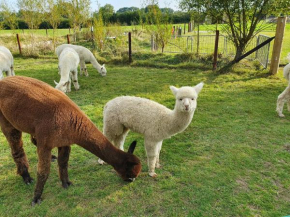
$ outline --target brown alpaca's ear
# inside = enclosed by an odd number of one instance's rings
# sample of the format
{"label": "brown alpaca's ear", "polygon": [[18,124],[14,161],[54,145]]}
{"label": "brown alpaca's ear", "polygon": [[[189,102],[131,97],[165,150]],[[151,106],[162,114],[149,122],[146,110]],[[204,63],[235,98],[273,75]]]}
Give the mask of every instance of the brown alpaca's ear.
{"label": "brown alpaca's ear", "polygon": [[133,141],[129,147],[128,152],[129,153],[133,154],[134,150],[135,150],[136,144],[138,142],[134,141]]}

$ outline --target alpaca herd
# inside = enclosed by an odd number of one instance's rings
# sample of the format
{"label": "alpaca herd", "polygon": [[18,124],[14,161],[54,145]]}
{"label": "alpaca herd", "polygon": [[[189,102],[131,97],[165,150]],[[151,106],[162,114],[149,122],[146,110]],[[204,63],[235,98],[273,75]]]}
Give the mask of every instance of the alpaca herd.
{"label": "alpaca herd", "polygon": [[[10,51],[5,46],[0,46],[0,123],[1,129],[10,146],[12,155],[17,168],[17,172],[27,185],[33,182],[29,172],[29,164],[23,148],[22,132],[30,134],[32,143],[36,145],[38,157],[37,180],[32,205],[40,204],[44,186],[50,173],[51,157],[52,148],[58,148],[57,160],[59,169],[59,177],[63,187],[68,188],[71,184],[68,175],[68,162],[72,144],[76,144],[97,156],[99,164],[107,163],[112,166],[120,177],[126,181],[134,181],[141,171],[141,163],[138,157],[133,154],[136,144],[135,140],[130,146],[128,152],[124,152],[124,143],[129,130],[142,134],[146,151],[149,176],[156,177],[155,168],[160,168],[160,153],[163,140],[184,131],[190,124],[197,106],[197,98],[204,85],[203,81],[195,86],[185,86],[178,88],[170,85],[170,88],[175,98],[175,106],[173,110],[151,100],[133,96],[122,96],[112,99],[104,106],[103,119],[103,134],[93,123],[65,93],[71,91],[71,82],[77,91],[80,87],[78,80],[78,65],[80,65],[80,73],[89,76],[84,62],[91,62],[101,75],[105,76],[107,72],[105,66],[99,64],[91,52],[85,47],[66,44],[57,47],[56,52],[59,61],[58,66],[60,79],[55,88],[41,81],[31,78],[20,76],[15,76],[14,70],[13,57]],[[290,82],[288,86],[278,97],[276,111],[280,117],[285,117],[282,113],[284,103],[288,102],[288,108],[290,112]],[[289,82],[290,70],[290,53],[288,57],[289,63],[284,69],[284,76]],[[4,71],[8,77],[2,76]]]}

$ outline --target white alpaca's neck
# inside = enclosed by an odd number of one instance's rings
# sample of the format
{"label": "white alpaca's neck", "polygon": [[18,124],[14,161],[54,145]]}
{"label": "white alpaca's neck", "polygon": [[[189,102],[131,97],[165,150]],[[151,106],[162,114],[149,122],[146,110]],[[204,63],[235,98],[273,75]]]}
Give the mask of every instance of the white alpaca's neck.
{"label": "white alpaca's neck", "polygon": [[190,112],[183,112],[178,109],[175,108],[172,112],[171,127],[170,131],[173,135],[180,132],[184,131],[188,126],[191,122],[194,114],[194,111]]}
{"label": "white alpaca's neck", "polygon": [[95,57],[94,58],[93,54],[91,54],[90,59],[90,61],[94,68],[96,68],[99,73],[101,73],[101,66],[97,61]]}

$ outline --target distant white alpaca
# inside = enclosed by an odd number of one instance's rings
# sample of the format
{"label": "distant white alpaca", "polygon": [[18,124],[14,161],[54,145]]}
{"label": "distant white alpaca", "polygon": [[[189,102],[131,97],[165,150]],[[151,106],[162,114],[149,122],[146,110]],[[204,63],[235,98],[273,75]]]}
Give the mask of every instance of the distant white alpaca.
{"label": "distant white alpaca", "polygon": [[[170,87],[176,99],[175,108],[171,110],[162,105],[148,99],[138,97],[126,96],[117,97],[106,104],[104,110],[104,127],[103,131],[105,136],[117,147],[123,150],[123,145],[128,132],[130,130],[144,135],[145,146],[147,157],[150,176],[156,177],[155,168],[160,168],[159,159],[160,152],[163,140],[171,137],[172,136],[185,130],[192,120],[197,104],[197,98],[199,93],[203,87],[204,84],[202,82],[193,87],[185,87],[177,88],[171,85]],[[97,161],[101,164],[104,162],[100,159]]]}
{"label": "distant white alpaca", "polygon": [[56,86],[55,88],[64,92],[70,92],[71,90],[71,78],[73,81],[73,83],[76,90],[80,89],[79,88],[78,77],[77,68],[80,60],[78,54],[74,49],[70,48],[65,48],[59,57],[59,73],[61,76],[59,83],[55,81]]}
{"label": "distant white alpaca", "polygon": [[106,76],[107,70],[106,72],[105,64],[101,65],[98,63],[92,52],[88,49],[82,46],[75,45],[69,44],[62,44],[56,48],[56,53],[58,57],[59,57],[62,51],[67,47],[73,48],[78,54],[80,58],[80,72],[81,74],[84,73],[86,77],[87,76],[89,75],[85,64],[86,62],[90,62],[93,66],[93,67],[97,69],[97,70],[102,76]]}
{"label": "distant white alpaca", "polygon": [[9,76],[13,76],[15,75],[14,70],[14,63],[13,56],[8,48],[4,47],[5,46],[0,46],[0,79],[3,79],[4,77],[3,72],[6,72],[6,75]]}
{"label": "distant white alpaca", "polygon": [[285,117],[286,116],[282,113],[285,102],[287,102],[288,111],[290,111],[290,53],[288,53],[287,58],[287,59],[289,63],[284,67],[283,72],[284,78],[288,80],[288,85],[284,91],[279,95],[277,101],[277,105],[276,110],[279,116],[281,117]]}

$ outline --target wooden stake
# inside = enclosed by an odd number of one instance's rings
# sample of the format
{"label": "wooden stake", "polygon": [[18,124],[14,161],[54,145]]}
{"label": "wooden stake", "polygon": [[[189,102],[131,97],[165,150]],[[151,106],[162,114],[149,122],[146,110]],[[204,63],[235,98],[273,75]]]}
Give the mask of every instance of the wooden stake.
{"label": "wooden stake", "polygon": [[132,61],[132,53],[131,40],[131,33],[130,31],[128,35],[129,49],[129,63],[133,62]]}
{"label": "wooden stake", "polygon": [[285,29],[287,17],[279,17],[277,20],[276,32],[275,39],[273,47],[271,62],[270,69],[270,73],[273,74],[277,74],[279,66],[280,58],[282,47],[283,40]]}
{"label": "wooden stake", "polygon": [[16,33],[17,39],[19,50],[20,55],[22,55],[21,45],[19,37],[19,34],[17,34]]}
{"label": "wooden stake", "polygon": [[67,34],[67,43],[70,44],[70,41],[69,34]]}
{"label": "wooden stake", "polygon": [[217,66],[217,62],[218,50],[219,34],[219,30],[216,30],[215,44],[214,51],[214,55],[213,66],[213,70],[216,70]]}

